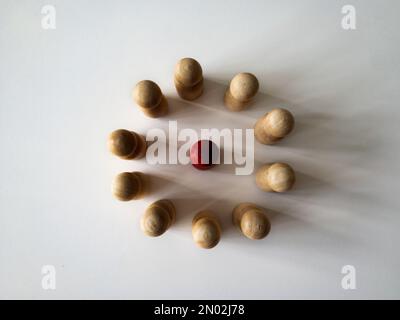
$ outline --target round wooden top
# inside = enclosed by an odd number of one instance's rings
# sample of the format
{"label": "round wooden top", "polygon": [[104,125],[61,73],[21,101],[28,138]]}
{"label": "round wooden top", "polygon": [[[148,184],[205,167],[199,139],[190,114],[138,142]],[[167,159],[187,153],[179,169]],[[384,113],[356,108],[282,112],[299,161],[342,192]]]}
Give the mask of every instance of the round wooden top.
{"label": "round wooden top", "polygon": [[158,106],[160,103],[162,98],[162,94],[161,90],[158,85],[154,82],[149,80],[143,80],[136,84],[133,92],[133,96],[136,103],[140,106],[144,108],[152,108]]}
{"label": "round wooden top", "polygon": [[239,73],[231,80],[230,85],[230,92],[234,99],[244,102],[249,100],[255,96],[258,91],[259,87],[259,83],[257,79],[253,74],[249,73]]}
{"label": "round wooden top", "polygon": [[293,129],[295,123],[293,115],[286,109],[274,109],[268,113],[265,120],[264,124],[269,134],[275,137],[284,137],[290,133]]}
{"label": "round wooden top", "polygon": [[199,63],[195,59],[189,58],[182,58],[177,64],[175,68],[175,79],[182,85],[186,86],[191,87],[195,85],[200,82],[203,78],[202,69]]}

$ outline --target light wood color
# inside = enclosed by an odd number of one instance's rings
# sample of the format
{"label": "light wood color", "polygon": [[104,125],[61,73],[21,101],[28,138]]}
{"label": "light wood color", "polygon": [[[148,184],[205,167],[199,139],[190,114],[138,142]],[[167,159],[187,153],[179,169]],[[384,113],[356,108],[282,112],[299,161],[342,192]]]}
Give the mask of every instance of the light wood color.
{"label": "light wood color", "polygon": [[146,116],[154,118],[161,117],[168,113],[168,103],[165,97],[162,93],[158,85],[152,81],[148,80],[144,80],[137,83],[133,91],[133,98],[136,103],[138,107]]}
{"label": "light wood color", "polygon": [[149,236],[153,237],[157,237],[163,234],[167,230],[168,230],[175,220],[176,215],[176,211],[175,207],[171,201],[166,199],[162,199],[164,200],[159,200],[151,204],[146,210],[144,214],[141,219],[141,228],[144,233]]}
{"label": "light wood color", "polygon": [[192,225],[192,233],[194,241],[199,248],[209,249],[215,247],[218,243],[220,239],[221,231],[220,223],[211,211],[206,210],[200,212],[193,218]]}
{"label": "light wood color", "polygon": [[182,99],[189,100],[194,100],[200,96],[203,92],[203,78],[202,69],[199,63],[195,59],[191,58],[183,58],[177,63],[175,67],[174,78],[174,83],[178,94]]}
{"label": "light wood color", "polygon": [[269,192],[285,192],[291,189],[295,182],[295,173],[293,169],[288,164],[284,163],[273,163],[271,164],[266,164],[259,168],[256,173],[256,183],[259,188],[264,191]]}
{"label": "light wood color", "polygon": [[293,130],[295,122],[293,115],[289,111],[285,109],[273,109],[257,121],[254,127],[254,133],[256,138],[260,143],[265,144],[273,144],[277,142],[285,137]]}
{"label": "light wood color", "polygon": [[148,177],[144,174],[140,172],[124,172],[117,175],[114,179],[112,186],[112,193],[118,200],[125,201],[135,200],[143,198],[146,193],[148,189]]}
{"label": "light wood color", "polygon": [[119,129],[114,131],[109,135],[108,144],[109,149],[111,153],[123,159],[139,159],[145,156],[147,148],[147,144],[143,136],[134,132],[123,129]]}
{"label": "light wood color", "polygon": [[257,93],[259,89],[259,83],[257,78],[253,74],[249,73],[239,73],[232,79],[228,88],[225,93],[224,100],[225,105],[229,110],[234,111],[240,111],[245,109],[252,101],[254,97]]}
{"label": "light wood color", "polygon": [[203,78],[200,82],[195,85],[191,87],[187,87],[183,86],[175,80],[174,79],[175,86],[179,96],[183,99],[185,100],[192,101],[196,99],[202,95],[204,89]]}
{"label": "light wood color", "polygon": [[232,214],[233,224],[239,228],[244,235],[248,238],[253,240],[257,240],[262,239],[267,236],[270,231],[271,227],[270,222],[266,215],[266,210],[254,204],[250,203],[241,203],[234,208]]}

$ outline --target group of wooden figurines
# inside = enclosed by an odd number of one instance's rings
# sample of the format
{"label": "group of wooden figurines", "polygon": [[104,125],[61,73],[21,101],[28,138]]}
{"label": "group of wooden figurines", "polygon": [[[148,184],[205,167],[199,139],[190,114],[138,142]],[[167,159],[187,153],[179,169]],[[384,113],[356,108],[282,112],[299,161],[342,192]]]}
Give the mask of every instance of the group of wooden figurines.
{"label": "group of wooden figurines", "polygon": [[[232,221],[247,238],[252,239],[263,239],[269,232],[271,226],[264,209],[251,203],[241,203],[234,208],[232,212]],[[141,228],[146,235],[154,237],[162,235],[174,223],[176,215],[176,210],[172,201],[166,199],[162,199],[150,204],[145,211],[141,219]],[[215,247],[219,243],[221,235],[221,227],[219,221],[212,211],[208,210],[204,210],[196,214],[192,221],[192,233],[194,242],[201,248],[208,249]]]}
{"label": "group of wooden figurines", "polygon": [[[255,123],[254,132],[256,139],[263,144],[273,144],[284,138],[293,130],[294,124],[294,119],[292,114],[286,109],[277,108],[272,110],[264,115]],[[191,101],[200,97],[203,93],[204,82],[202,69],[199,63],[195,60],[191,58],[183,58],[177,64],[175,68],[174,79],[175,86],[178,94],[182,99]],[[232,111],[241,111],[247,108],[251,104],[259,89],[259,83],[257,78],[251,73],[239,73],[233,77],[224,95],[224,103],[227,108]],[[137,83],[133,91],[133,98],[141,111],[147,116],[154,118],[162,117],[168,113],[168,102],[160,88],[155,82],[148,80],[144,80]]]}
{"label": "group of wooden figurines", "polygon": [[[251,203],[241,203],[234,208],[232,214],[232,221],[247,238],[252,239],[262,239],[270,232],[270,223],[266,215],[265,209]],[[158,237],[168,230],[174,222],[176,217],[176,209],[172,201],[167,199],[161,199],[149,205],[142,216],[140,224],[142,231],[147,235],[153,237]],[[216,216],[209,210],[204,210],[195,215],[192,221],[192,232],[194,241],[199,247],[208,249],[216,246],[220,240],[221,234],[221,228],[220,223]],[[113,193],[116,198],[123,201],[135,200],[144,197],[148,188],[148,177],[144,174],[140,172],[125,172],[118,174],[113,183]]]}
{"label": "group of wooden figurines", "polygon": [[[286,109],[273,109],[258,120],[254,127],[254,135],[261,144],[274,144],[284,138],[294,129],[294,116]],[[232,221],[247,238],[254,239],[262,239],[269,233],[270,223],[263,208],[251,203],[241,203],[232,210]],[[191,58],[183,58],[175,66],[174,81],[177,92],[182,99],[189,100],[194,100],[203,94],[203,75],[201,66],[197,61]],[[239,73],[231,81],[224,95],[224,104],[230,111],[242,111],[250,105],[259,89],[259,83],[256,77],[249,73]],[[291,189],[295,181],[295,172],[287,163],[270,163],[262,166],[256,173],[256,185],[262,190],[268,192],[285,192]],[[136,84],[133,93],[133,97],[140,110],[147,116],[155,118],[160,117],[168,113],[168,102],[157,84],[149,80],[143,80]],[[176,212],[174,204],[170,200],[164,199],[152,203],[146,210],[141,219],[141,227],[144,233],[150,236],[160,236],[171,226],[175,219]],[[139,159],[145,156],[147,148],[145,138],[136,132],[120,129],[110,133],[108,142],[110,151],[115,155],[123,159]],[[112,188],[114,196],[121,201],[137,200],[143,197],[149,189],[149,178],[142,172],[124,172],[115,177]],[[211,211],[207,210],[199,212],[193,219],[192,226],[193,239],[198,246],[204,248],[211,248],[218,244],[220,238],[221,230],[219,221]]]}
{"label": "group of wooden figurines", "polygon": [[[247,238],[252,239],[262,239],[270,232],[270,223],[266,215],[265,209],[251,203],[241,203],[234,208],[232,212],[232,221]],[[172,201],[167,199],[161,199],[149,205],[142,216],[140,224],[143,232],[147,235],[153,237],[158,237],[168,230],[175,220],[176,216],[176,209]],[[199,247],[208,249],[216,246],[220,240],[221,234],[221,230],[220,223],[216,216],[209,210],[204,210],[195,215],[192,221],[192,232],[194,241]],[[147,184],[145,174],[138,172],[126,172],[118,175],[114,181],[113,188],[114,195],[120,200],[126,201],[143,197],[146,191]]]}

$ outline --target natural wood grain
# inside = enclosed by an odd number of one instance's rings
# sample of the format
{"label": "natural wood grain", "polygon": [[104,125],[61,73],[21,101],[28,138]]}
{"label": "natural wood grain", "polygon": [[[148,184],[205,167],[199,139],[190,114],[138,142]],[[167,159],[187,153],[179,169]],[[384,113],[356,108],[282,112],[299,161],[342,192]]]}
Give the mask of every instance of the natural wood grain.
{"label": "natural wood grain", "polygon": [[269,192],[285,192],[291,189],[295,182],[295,173],[293,169],[288,164],[284,163],[273,163],[271,164],[266,164],[259,168],[256,173],[256,183],[259,188],[264,191]]}
{"label": "natural wood grain", "polygon": [[209,249],[215,247],[218,243],[220,239],[221,233],[220,223],[216,218],[211,211],[206,210],[200,212],[193,218],[192,225],[192,233],[195,244],[201,248]]}
{"label": "natural wood grain", "polygon": [[151,204],[146,210],[141,219],[141,228],[144,233],[149,236],[153,237],[157,237],[163,234],[167,230],[168,230],[175,220],[176,214],[175,207],[171,201],[166,199],[162,199],[164,200],[159,200]]}
{"label": "natural wood grain", "polygon": [[285,137],[293,130],[295,122],[293,115],[289,111],[285,109],[274,109],[266,114],[257,121],[254,127],[254,133],[256,138],[260,143],[265,144],[273,144],[277,142]]}
{"label": "natural wood grain", "polygon": [[148,80],[144,80],[137,83],[133,91],[133,98],[139,108],[146,116],[154,118],[161,117],[168,113],[168,103],[166,99],[162,93],[158,85],[152,81]]}
{"label": "natural wood grain", "polygon": [[202,69],[200,65],[195,59],[191,58],[184,58],[179,61],[175,67],[174,78],[174,83],[178,94],[182,99],[189,100],[194,100],[198,98],[203,92],[203,76]]}
{"label": "natural wood grain", "polygon": [[145,194],[148,188],[148,179],[146,175],[140,172],[124,172],[117,175],[114,179],[112,186],[112,192],[115,197],[119,200],[123,201],[127,201],[141,199]]}
{"label": "natural wood grain", "polygon": [[112,132],[109,136],[108,141],[108,145],[110,152],[119,157],[123,159],[139,159],[145,156],[147,148],[147,145],[144,137],[134,132],[123,129],[119,129]]}
{"label": "natural wood grain", "polygon": [[270,231],[271,226],[269,221],[266,215],[266,210],[254,204],[250,203],[241,203],[234,208],[232,214],[233,224],[237,226],[244,235],[248,238],[253,240],[257,240],[262,239],[267,236]]}
{"label": "natural wood grain", "polygon": [[257,93],[259,89],[259,83],[257,78],[253,74],[249,73],[239,73],[232,79],[228,88],[225,93],[224,100],[225,105],[229,110],[234,111],[240,111],[245,109],[252,101],[252,100]]}

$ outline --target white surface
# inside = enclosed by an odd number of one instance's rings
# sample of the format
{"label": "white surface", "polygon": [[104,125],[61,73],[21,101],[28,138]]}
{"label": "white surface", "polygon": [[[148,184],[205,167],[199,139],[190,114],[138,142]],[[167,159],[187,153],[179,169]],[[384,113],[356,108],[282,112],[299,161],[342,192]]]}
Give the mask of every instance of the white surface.
{"label": "white surface", "polygon": [[[357,31],[344,31],[341,27],[343,1],[141,1],[2,1],[0,5],[0,140],[2,148],[0,162],[0,298],[7,298],[292,298],[400,298],[399,171],[399,44],[399,1],[350,1],[357,8]],[[262,193],[254,186],[254,176],[240,177],[221,169],[200,173],[189,166],[148,166],[145,161],[122,161],[109,154],[105,143],[109,132],[120,127],[143,133],[154,127],[166,128],[169,120],[178,120],[178,128],[251,128],[258,117],[275,106],[288,107],[296,116],[297,126],[292,136],[275,147],[256,145],[257,164],[277,160],[289,162],[299,172],[296,190],[284,195]],[[272,231],[264,241],[253,242],[240,235],[230,224],[230,210],[240,201],[252,201],[271,210]],[[140,170],[164,178],[157,192],[142,201],[122,203],[111,198],[110,184],[114,175],[125,170]],[[204,95],[193,104],[178,100],[172,81],[173,68],[178,58],[192,56],[202,64],[207,83]],[[232,76],[239,71],[254,72],[261,82],[261,93],[252,109],[239,114],[228,112],[221,103],[225,87]],[[169,99],[172,110],[169,117],[153,120],[145,118],[134,106],[130,94],[135,82],[149,78],[157,82]],[[162,197],[172,198],[178,209],[178,223],[160,238],[146,238],[139,229],[140,214],[148,204]],[[191,237],[191,219],[198,210],[206,207],[216,212],[222,221],[224,232],[220,245],[209,251],[196,249]],[[357,272],[357,290],[344,291],[341,287],[341,267],[348,264],[355,265]],[[42,30],[40,9],[45,4],[55,5],[57,12],[57,30]],[[41,266],[54,265],[57,272],[57,289],[45,291],[41,286]]]}

